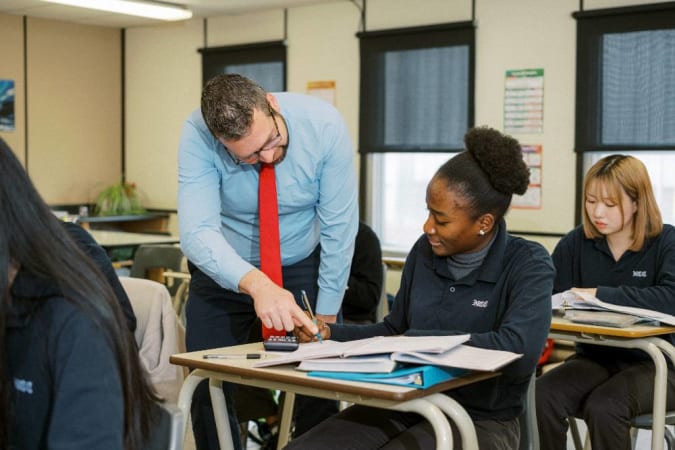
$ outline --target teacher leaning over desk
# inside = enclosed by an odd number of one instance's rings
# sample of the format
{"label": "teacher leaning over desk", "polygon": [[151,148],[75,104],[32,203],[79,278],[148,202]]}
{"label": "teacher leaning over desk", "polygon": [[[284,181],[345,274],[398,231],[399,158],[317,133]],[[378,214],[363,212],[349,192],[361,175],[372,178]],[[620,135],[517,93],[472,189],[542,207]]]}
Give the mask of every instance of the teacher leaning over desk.
{"label": "teacher leaning over desk", "polygon": [[[187,329],[187,350],[192,351],[246,343],[258,317],[267,328],[290,331],[298,324],[317,330],[301,309],[300,291],[305,290],[319,318],[330,323],[335,322],[347,282],[358,223],[356,186],[352,144],[344,121],[335,108],[320,99],[293,93],[267,93],[252,81],[239,75],[220,75],[209,81],[202,92],[201,109],[194,111],[185,123],[179,146],[179,175],[178,214],[182,248],[190,263],[191,278],[189,299],[186,307]],[[261,271],[258,193],[261,170],[274,169],[278,206],[283,289]],[[202,383],[196,392],[192,411],[197,448],[216,448],[216,434],[206,384]],[[296,432],[303,431],[337,410],[335,406],[304,411],[304,402],[299,402],[296,413]],[[233,436],[238,434],[238,427],[228,403]]]}

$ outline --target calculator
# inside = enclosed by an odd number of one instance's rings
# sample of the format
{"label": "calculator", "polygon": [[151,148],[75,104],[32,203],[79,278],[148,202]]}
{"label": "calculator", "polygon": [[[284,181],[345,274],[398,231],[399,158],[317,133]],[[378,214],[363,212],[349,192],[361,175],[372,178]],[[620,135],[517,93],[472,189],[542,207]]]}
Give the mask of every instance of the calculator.
{"label": "calculator", "polygon": [[294,336],[287,335],[289,336],[271,336],[265,340],[263,342],[264,349],[268,351],[293,351],[298,349],[299,344],[297,338]]}

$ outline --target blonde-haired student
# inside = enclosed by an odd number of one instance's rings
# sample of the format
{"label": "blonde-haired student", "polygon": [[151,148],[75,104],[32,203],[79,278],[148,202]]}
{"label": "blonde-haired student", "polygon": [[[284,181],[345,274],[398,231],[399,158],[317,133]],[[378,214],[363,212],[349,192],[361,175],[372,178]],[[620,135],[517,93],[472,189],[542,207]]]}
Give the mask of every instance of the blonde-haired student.
{"label": "blonde-haired student", "polygon": [[[557,272],[553,292],[561,292],[569,289],[588,292],[605,302],[654,310],[675,315],[675,229],[670,225],[664,225],[655,199],[647,170],[641,161],[631,156],[610,155],[595,163],[585,176],[583,190],[583,224],[566,235],[554,249],[553,259]],[[567,417],[581,416],[588,425],[592,448],[599,450],[631,449],[629,422],[633,416],[652,411],[654,368],[651,359],[644,352],[584,344],[577,346],[576,354],[561,365],[541,376],[536,385],[537,413],[542,450],[566,449]],[[667,408],[675,409],[675,374],[671,368],[668,375]],[[663,338],[675,343],[675,335],[668,335]]]}

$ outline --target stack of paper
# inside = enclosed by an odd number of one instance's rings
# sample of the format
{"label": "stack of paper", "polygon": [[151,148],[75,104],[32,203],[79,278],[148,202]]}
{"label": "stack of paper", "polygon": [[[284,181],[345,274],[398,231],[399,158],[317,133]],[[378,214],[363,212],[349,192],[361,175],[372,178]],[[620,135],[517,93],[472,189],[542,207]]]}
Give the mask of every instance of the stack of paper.
{"label": "stack of paper", "polygon": [[274,358],[266,358],[255,364],[254,367],[265,367],[293,363],[322,358],[339,357],[344,358],[352,356],[384,354],[390,354],[397,351],[422,351],[430,353],[441,353],[457,346],[468,340],[469,334],[452,336],[424,336],[420,337],[398,336],[382,336],[345,342],[327,341],[301,344],[298,350],[281,354]]}
{"label": "stack of paper", "polygon": [[391,355],[392,360],[400,362],[419,364],[430,364],[440,366],[482,371],[494,371],[522,357],[522,354],[517,354],[512,352],[486,349],[465,345],[464,344],[440,354],[433,354],[422,352],[396,352]]}
{"label": "stack of paper", "polygon": [[253,367],[264,367],[301,362],[297,369],[309,371],[376,373],[388,373],[396,368],[396,362],[420,365],[432,365],[442,367],[486,371],[494,371],[521,357],[523,355],[505,351],[492,350],[463,345],[468,339],[470,335],[459,335],[457,336],[434,336],[416,337],[398,336],[378,337],[345,342],[326,341],[301,344],[298,350],[273,357],[266,358],[256,363]]}
{"label": "stack of paper", "polygon": [[587,293],[568,290],[564,292],[556,294],[552,296],[552,305],[553,309],[560,309],[564,310],[569,309],[589,309],[605,311],[611,311],[626,314],[653,321],[657,321],[663,324],[675,326],[675,317],[661,312],[641,308],[622,306],[604,302],[593,296]]}
{"label": "stack of paper", "polygon": [[363,356],[313,359],[301,361],[297,368],[302,371],[318,371],[341,372],[376,373],[390,373],[397,366],[397,362],[391,359],[389,354],[385,355],[371,356]]}

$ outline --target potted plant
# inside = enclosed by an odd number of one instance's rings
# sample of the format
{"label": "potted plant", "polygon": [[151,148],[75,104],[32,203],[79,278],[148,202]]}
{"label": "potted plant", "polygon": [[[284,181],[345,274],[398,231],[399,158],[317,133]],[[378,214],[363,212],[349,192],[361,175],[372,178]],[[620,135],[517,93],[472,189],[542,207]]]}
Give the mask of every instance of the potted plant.
{"label": "potted plant", "polygon": [[123,181],[106,188],[97,196],[95,210],[95,215],[100,216],[111,216],[128,215],[143,214],[147,211],[141,206],[136,189],[136,184]]}

